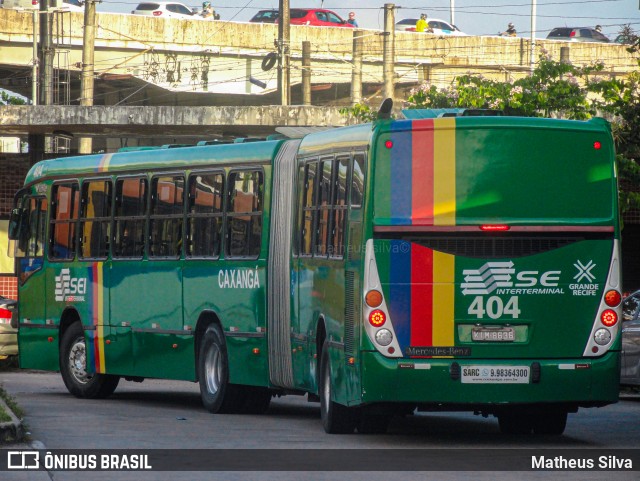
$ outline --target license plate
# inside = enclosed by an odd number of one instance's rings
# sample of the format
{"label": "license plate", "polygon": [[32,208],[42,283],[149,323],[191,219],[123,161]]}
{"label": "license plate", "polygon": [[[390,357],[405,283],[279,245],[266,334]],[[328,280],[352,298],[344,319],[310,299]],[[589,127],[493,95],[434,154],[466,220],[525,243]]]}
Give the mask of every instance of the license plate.
{"label": "license plate", "polygon": [[472,340],[478,342],[511,342],[515,341],[515,330],[510,327],[506,327],[502,328],[472,328]]}
{"label": "license plate", "polygon": [[530,376],[530,366],[509,366],[475,365],[462,366],[461,379],[461,383],[473,383],[512,384],[528,384]]}

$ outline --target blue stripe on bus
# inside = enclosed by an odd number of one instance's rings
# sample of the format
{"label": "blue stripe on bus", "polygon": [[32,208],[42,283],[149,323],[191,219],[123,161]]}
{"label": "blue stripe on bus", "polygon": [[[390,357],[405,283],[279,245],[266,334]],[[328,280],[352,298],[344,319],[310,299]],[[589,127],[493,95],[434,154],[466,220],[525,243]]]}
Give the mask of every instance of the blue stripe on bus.
{"label": "blue stripe on bus", "polygon": [[410,345],[411,325],[411,244],[404,241],[391,241],[390,266],[390,287],[389,285],[390,299],[388,305],[390,317],[402,352]]}
{"label": "blue stripe on bus", "polygon": [[393,123],[391,134],[391,139],[393,143],[391,150],[391,161],[392,165],[391,172],[391,224],[411,224],[412,204],[412,132],[409,130],[403,130],[411,127],[405,122]]}

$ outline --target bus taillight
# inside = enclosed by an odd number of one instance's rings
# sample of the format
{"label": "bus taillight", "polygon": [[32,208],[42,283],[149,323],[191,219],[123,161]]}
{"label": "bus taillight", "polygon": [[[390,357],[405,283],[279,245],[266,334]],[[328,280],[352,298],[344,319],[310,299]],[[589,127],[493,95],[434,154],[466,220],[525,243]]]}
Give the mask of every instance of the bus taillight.
{"label": "bus taillight", "polygon": [[617,322],[618,320],[618,316],[617,314],[614,310],[608,309],[601,314],[601,321],[605,326],[610,327],[614,326]]}
{"label": "bus taillight", "polygon": [[381,305],[382,303],[382,295],[380,291],[376,290],[371,290],[366,294],[365,299],[366,304],[370,307],[375,308]]}
{"label": "bus taillight", "polygon": [[379,327],[383,325],[386,321],[386,316],[384,312],[382,310],[376,309],[369,314],[369,322],[372,326],[377,327]]}
{"label": "bus taillight", "polygon": [[488,232],[495,232],[508,231],[511,227],[507,225],[500,225],[488,224],[486,225],[482,225],[480,226],[480,230]]}
{"label": "bus taillight", "polygon": [[607,291],[604,297],[605,303],[610,307],[615,307],[619,305],[622,299],[621,293],[615,290],[610,290],[608,291]]}

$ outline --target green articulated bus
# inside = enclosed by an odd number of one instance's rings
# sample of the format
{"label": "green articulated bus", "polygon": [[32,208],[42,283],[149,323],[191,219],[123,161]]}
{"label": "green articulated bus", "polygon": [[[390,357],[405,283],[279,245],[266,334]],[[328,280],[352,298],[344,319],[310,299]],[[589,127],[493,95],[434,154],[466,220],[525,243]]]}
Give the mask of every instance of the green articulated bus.
{"label": "green articulated bus", "polygon": [[459,115],[438,116],[414,111],[412,119],[381,119],[372,123],[317,132],[295,139],[116,153],[47,160],[33,166],[16,198],[10,228],[19,279],[19,355],[22,368],[59,371],[70,393],[86,399],[112,395],[120,379],[161,378],[199,382],[203,405],[212,413],[266,412],[274,395],[299,394],[319,402],[323,427],[329,433],[384,432],[392,416],[432,410],[466,410],[496,416],[503,433],[562,434],[569,413],[618,401],[621,302],[620,239],[614,148],[609,124],[600,118],[585,122],[550,119]]}

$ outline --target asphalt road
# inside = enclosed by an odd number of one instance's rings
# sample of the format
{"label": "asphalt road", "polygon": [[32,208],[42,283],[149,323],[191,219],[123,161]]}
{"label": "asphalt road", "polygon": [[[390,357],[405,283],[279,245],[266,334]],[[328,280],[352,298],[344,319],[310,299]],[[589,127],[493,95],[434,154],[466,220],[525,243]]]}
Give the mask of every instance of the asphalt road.
{"label": "asphalt road", "polygon": [[[142,383],[122,382],[113,396],[105,400],[80,400],[67,393],[59,374],[14,370],[0,372],[0,382],[26,412],[25,422],[29,435],[26,444],[8,447],[12,449],[129,449],[133,450],[156,449],[234,449],[420,449],[467,448],[501,456],[513,448],[547,449],[549,454],[561,449],[599,449],[640,448],[640,396],[626,396],[617,404],[597,409],[585,409],[570,415],[565,434],[559,437],[507,436],[500,433],[496,418],[484,418],[468,413],[420,413],[404,418],[394,419],[387,435],[328,435],[323,431],[319,417],[319,405],[296,395],[274,399],[267,415],[212,415],[201,408],[198,384],[173,381],[146,380]],[[399,472],[328,472],[198,472],[182,473],[172,472],[136,473],[44,471],[26,473],[0,472],[1,480],[62,480],[251,479],[314,479],[384,480],[398,477]],[[523,472],[405,472],[401,477],[409,479],[475,479],[582,479],[640,479],[639,465],[635,471]]]}

